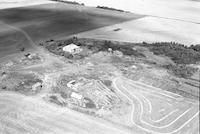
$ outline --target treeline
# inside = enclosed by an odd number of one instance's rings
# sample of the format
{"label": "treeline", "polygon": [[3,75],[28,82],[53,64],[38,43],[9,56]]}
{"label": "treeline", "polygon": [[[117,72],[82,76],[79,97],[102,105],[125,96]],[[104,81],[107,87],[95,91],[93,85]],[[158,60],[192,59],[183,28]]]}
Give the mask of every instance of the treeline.
{"label": "treeline", "polygon": [[116,11],[121,12],[128,12],[120,9],[118,9],[109,7],[103,6],[97,6],[97,8],[108,10]]}
{"label": "treeline", "polygon": [[61,2],[69,4],[78,5],[86,6],[85,5],[84,3],[79,3],[75,1],[71,1],[63,0],[51,0],[54,1]]}
{"label": "treeline", "polygon": [[[90,50],[95,53],[101,51],[108,51],[108,49],[111,49],[113,51],[119,51],[123,53],[123,55],[129,56],[144,57],[146,56],[142,53],[136,50],[134,50],[132,44],[128,43],[123,43],[125,44],[121,45],[119,43],[112,41],[105,41],[97,40],[85,39],[81,39],[76,42],[73,43],[77,43],[77,44],[82,47],[86,47]],[[88,42],[90,43],[87,43]]]}
{"label": "treeline", "polygon": [[156,55],[164,55],[170,57],[175,63],[180,64],[195,64],[200,62],[200,45],[193,45],[189,47],[185,46],[185,45],[173,42],[161,42],[151,43],[151,44],[143,42],[143,46],[144,46],[148,47],[150,51],[151,51]]}
{"label": "treeline", "polygon": [[200,63],[200,45],[192,45],[188,47],[182,44],[177,43],[173,42],[163,42],[149,43],[143,42],[142,45],[149,48],[149,50],[153,52],[156,55],[164,55],[171,58],[172,60],[175,64],[166,65],[163,67],[167,69],[170,71],[175,75],[182,78],[188,78],[192,76],[198,69],[195,68],[190,66],[190,64],[196,64]]}
{"label": "treeline", "polygon": [[198,45],[192,45],[188,48],[190,48],[196,51],[200,52],[200,44],[196,44]]}
{"label": "treeline", "polygon": [[198,72],[198,69],[193,67],[182,64],[171,65],[170,63],[170,65],[166,65],[163,67],[167,69],[172,72],[173,72],[173,74],[181,78],[190,78],[197,70]]}

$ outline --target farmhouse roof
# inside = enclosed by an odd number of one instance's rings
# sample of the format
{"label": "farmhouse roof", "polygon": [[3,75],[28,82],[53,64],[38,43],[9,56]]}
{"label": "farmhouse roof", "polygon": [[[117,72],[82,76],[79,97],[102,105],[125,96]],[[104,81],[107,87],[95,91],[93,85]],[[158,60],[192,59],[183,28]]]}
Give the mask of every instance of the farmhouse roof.
{"label": "farmhouse roof", "polygon": [[76,45],[72,43],[68,45],[63,47],[63,51],[71,52],[72,51],[70,50],[79,49],[79,46]]}
{"label": "farmhouse roof", "polygon": [[83,96],[74,92],[72,92],[71,97],[81,100],[83,97]]}

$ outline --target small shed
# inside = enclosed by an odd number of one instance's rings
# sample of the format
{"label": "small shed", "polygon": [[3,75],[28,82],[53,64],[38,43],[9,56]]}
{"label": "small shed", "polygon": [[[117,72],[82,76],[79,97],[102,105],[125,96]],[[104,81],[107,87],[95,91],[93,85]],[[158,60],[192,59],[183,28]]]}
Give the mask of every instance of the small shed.
{"label": "small shed", "polygon": [[68,52],[72,54],[75,54],[81,52],[82,49],[78,46],[72,43],[73,44],[70,44],[66,46],[63,47],[63,51]]}
{"label": "small shed", "polygon": [[81,100],[83,99],[83,96],[77,93],[73,92],[72,91],[71,97],[76,99]]}
{"label": "small shed", "polygon": [[71,88],[75,85],[76,81],[75,80],[73,80],[69,82],[68,81],[67,85],[70,89]]}

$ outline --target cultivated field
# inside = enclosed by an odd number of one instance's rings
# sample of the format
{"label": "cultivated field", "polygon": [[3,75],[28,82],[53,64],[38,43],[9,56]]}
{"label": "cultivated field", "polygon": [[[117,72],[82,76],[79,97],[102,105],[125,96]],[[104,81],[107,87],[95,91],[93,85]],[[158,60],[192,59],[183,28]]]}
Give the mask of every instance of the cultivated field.
{"label": "cultivated field", "polygon": [[133,20],[119,24],[114,25],[101,28],[89,31],[84,32],[77,35],[78,36],[84,38],[92,38],[108,40],[115,40],[127,42],[144,42],[142,41],[149,42],[178,42],[189,46],[193,44],[198,44],[200,43],[200,39],[198,37],[200,33],[200,25],[198,24],[191,23],[177,20],[173,20],[164,18],[154,17],[147,16],[147,17],[142,18],[135,20]]}
{"label": "cultivated field", "polygon": [[110,1],[104,0],[91,1],[85,0],[78,0],[76,1],[82,2],[86,3],[85,4],[93,6],[102,5],[110,7],[114,7],[120,9],[121,9],[135,13],[148,15],[157,16],[168,18],[171,18],[183,20],[187,21],[200,22],[200,16],[199,18],[200,8],[200,1],[198,0],[136,0],[132,1],[128,0],[116,0],[108,0]]}
{"label": "cultivated field", "polygon": [[176,94],[164,91],[160,89],[149,86],[139,82],[134,82],[130,80],[122,78],[115,78],[114,81],[114,86],[118,91],[121,94],[129,100],[132,104],[132,109],[130,118],[130,122],[135,126],[146,132],[160,134],[199,134],[198,128],[199,124],[198,119],[199,121],[199,102],[191,100],[188,100]]}
{"label": "cultivated field", "polygon": [[[200,0],[136,0],[132,1],[128,0],[118,0],[118,3],[114,0],[108,0],[110,1],[104,0],[93,1],[83,0],[77,0],[93,6],[102,5],[110,7],[113,7],[140,14],[147,15],[147,17],[134,21],[101,29],[84,34],[82,37],[88,37],[102,39],[121,40],[125,41],[138,42],[147,41],[145,42],[168,41],[174,41],[182,43],[187,45],[196,44],[200,44],[200,39],[198,38],[200,29]],[[112,30],[118,28],[122,30],[115,32]]]}
{"label": "cultivated field", "polygon": [[0,3],[0,9],[13,8],[17,7],[21,7],[35,5],[42,4],[53,3],[53,1],[45,0],[1,0]]}
{"label": "cultivated field", "polygon": [[19,53],[20,49],[25,48],[27,50],[33,49],[35,46],[35,45],[30,37],[22,30],[16,27],[0,22],[0,54],[0,58],[9,55],[17,53]]}
{"label": "cultivated field", "polygon": [[[0,52],[5,51],[12,53],[14,48],[18,47],[14,41],[23,45],[27,45],[30,43],[24,42],[20,42],[21,40],[25,40],[29,38],[35,43],[49,39],[66,37],[73,34],[94,29],[105,26],[123,22],[129,20],[133,19],[137,19],[141,17],[140,15],[125,13],[119,13],[101,10],[99,9],[80,6],[71,5],[60,3],[53,3],[49,4],[45,4],[26,7],[7,9],[0,10],[0,40],[1,38],[0,47],[1,47]],[[17,39],[15,39],[16,35],[16,32],[20,34],[20,36],[17,36]],[[5,44],[9,44],[10,48],[5,47]],[[10,38],[5,38],[5,36]]]}

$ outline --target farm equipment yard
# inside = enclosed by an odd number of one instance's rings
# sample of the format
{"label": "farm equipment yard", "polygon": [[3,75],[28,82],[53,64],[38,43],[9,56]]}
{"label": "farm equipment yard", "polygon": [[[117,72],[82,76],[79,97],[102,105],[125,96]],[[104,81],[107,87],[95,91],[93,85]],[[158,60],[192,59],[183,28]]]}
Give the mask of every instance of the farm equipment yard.
{"label": "farm equipment yard", "polygon": [[111,28],[113,33],[123,33],[123,29],[116,26],[145,18],[144,15],[133,14],[122,10],[112,11],[102,8],[87,7],[82,4],[77,5],[55,2],[46,2],[49,4],[34,5],[0,10],[0,133],[3,134],[117,134],[199,134],[199,79],[200,57],[200,45],[185,46],[175,42],[157,42],[153,43],[145,42],[132,42],[132,37],[130,36],[131,41],[125,41],[127,37],[118,36],[114,34],[111,40],[109,33],[105,33],[105,28]]}

